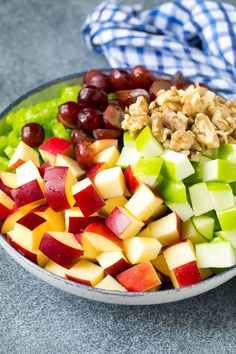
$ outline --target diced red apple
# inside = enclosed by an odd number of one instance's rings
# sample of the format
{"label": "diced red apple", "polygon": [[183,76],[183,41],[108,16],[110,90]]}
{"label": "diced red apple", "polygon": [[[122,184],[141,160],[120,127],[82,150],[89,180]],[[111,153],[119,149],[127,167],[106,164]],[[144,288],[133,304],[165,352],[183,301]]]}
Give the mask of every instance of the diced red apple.
{"label": "diced red apple", "polygon": [[76,178],[72,174],[69,168],[61,166],[53,167],[45,169],[44,180],[44,189],[46,198],[48,203],[54,211],[61,211],[73,207],[75,203],[75,200],[72,193],[72,188],[77,182]]}
{"label": "diced red apple", "polygon": [[152,263],[154,267],[155,267],[157,271],[164,275],[168,277],[170,277],[170,271],[166,262],[165,258],[163,254],[159,254],[156,259],[153,260]]}
{"label": "diced red apple", "polygon": [[68,167],[70,170],[72,174],[76,179],[80,179],[85,173],[85,171],[80,168],[79,164],[75,160],[68,156],[61,154],[57,154],[55,159],[54,166],[61,166]]}
{"label": "diced red apple", "polygon": [[98,222],[97,223],[93,223],[89,225],[88,225],[84,231],[83,238],[87,238],[92,245],[98,252],[113,251],[121,251],[123,248],[123,244],[119,237],[118,237],[107,227],[103,224]]}
{"label": "diced red apple", "polygon": [[81,256],[81,259],[85,259],[90,260],[95,262],[97,261],[97,257],[100,253],[93,245],[89,238],[88,239],[84,233],[80,233],[75,235],[76,238],[79,243],[82,244],[82,245],[84,252],[83,256]]}
{"label": "diced red apple", "polygon": [[50,260],[47,264],[46,263],[45,270],[46,270],[52,273],[61,277],[66,278],[65,274],[68,269],[64,267],[60,266],[60,265]]}
{"label": "diced red apple", "polygon": [[43,237],[39,246],[40,251],[44,253],[48,258],[58,264],[67,269],[73,267],[73,265],[77,263],[81,255],[83,255],[83,249],[81,245],[77,241],[72,233],[60,232],[46,232]]}
{"label": "diced red apple", "polygon": [[48,224],[48,228],[50,231],[54,231],[63,232],[65,228],[65,223],[64,216],[62,212],[56,212],[47,204],[46,204],[33,209],[33,211],[34,213],[42,217],[47,220]]}
{"label": "diced red apple", "polygon": [[118,140],[116,139],[99,139],[101,140],[97,140],[93,143],[92,143],[90,147],[93,149],[95,155],[108,148],[115,146],[117,147],[118,143]]}
{"label": "diced red apple", "polygon": [[144,223],[135,218],[131,213],[124,208],[120,207],[116,207],[112,212],[107,218],[105,222],[106,226],[116,234],[119,238],[124,239],[126,239],[137,235],[141,229],[144,225]]}
{"label": "diced red apple", "polygon": [[31,251],[37,251],[42,238],[44,234],[47,230],[48,229],[48,225],[46,220],[40,216],[32,212],[30,212],[17,221],[14,228],[14,236],[13,241],[15,242],[24,248]]}
{"label": "diced red apple", "polygon": [[30,206],[33,208],[40,205],[44,204],[46,202],[40,183],[41,182],[37,180],[33,180],[14,189],[12,189],[11,193],[17,207]]}
{"label": "diced red apple", "polygon": [[95,164],[100,163],[105,163],[106,167],[106,168],[110,168],[115,167],[120,154],[118,149],[116,146],[112,146],[100,152],[94,156],[94,162]]}
{"label": "diced red apple", "polygon": [[42,144],[39,148],[40,153],[44,161],[49,161],[50,164],[53,165],[57,154],[63,154],[69,156],[73,155],[72,154],[72,143],[64,139],[57,137],[51,137]]}
{"label": "diced red apple", "polygon": [[13,200],[5,193],[1,190],[0,191],[0,221],[4,220],[11,212],[13,209],[15,204]]}
{"label": "diced red apple", "polygon": [[41,251],[37,250],[33,251],[25,248],[21,245],[16,242],[14,237],[15,231],[12,231],[7,234],[7,238],[10,244],[27,258],[33,262],[41,267],[43,267],[47,264],[49,260]]}
{"label": "diced red apple", "polygon": [[39,169],[39,172],[42,178],[44,177],[45,170],[50,167],[52,167],[52,165],[48,162],[50,161],[48,161],[44,162],[38,169]]}
{"label": "diced red apple", "polygon": [[125,187],[125,182],[123,173],[121,168],[119,167],[112,167],[114,168],[109,168],[105,170],[98,172],[95,177],[94,181],[95,187],[96,187],[103,198],[106,199],[112,198],[124,195]]}
{"label": "diced red apple", "polygon": [[98,163],[96,164],[92,167],[91,168],[88,172],[87,170],[86,177],[88,178],[92,181],[90,182],[94,182],[95,177],[98,172],[102,170],[106,169],[106,164],[104,163]]}
{"label": "diced red apple", "polygon": [[163,246],[169,246],[174,244],[180,240],[181,232],[181,222],[179,218],[176,213],[172,213],[158,220],[154,221],[149,224],[149,228],[150,236],[159,240]]}
{"label": "diced red apple", "polygon": [[98,288],[106,290],[118,291],[127,292],[127,290],[117,281],[112,277],[112,276],[108,275],[96,285],[95,288]]}
{"label": "diced red apple", "polygon": [[176,268],[171,271],[170,272],[170,278],[172,281],[174,287],[176,288],[180,288],[198,283],[198,282],[202,281],[202,278],[196,261],[193,261]]}
{"label": "diced red apple", "polygon": [[93,286],[97,285],[103,278],[104,277],[104,273],[103,269],[99,266],[93,263],[86,260],[80,260],[80,261],[67,271],[66,274],[67,279],[69,279],[86,285]]}
{"label": "diced red apple", "polygon": [[39,156],[37,152],[31,147],[26,144],[22,141],[18,144],[18,145],[12,157],[9,162],[8,167],[12,169],[15,169],[21,165],[25,162],[29,160],[31,160],[38,168],[39,166]]}
{"label": "diced red apple", "polygon": [[118,251],[114,251],[116,252],[104,252],[100,254],[97,258],[97,260],[100,265],[104,270],[106,273],[114,277],[118,274],[131,267],[130,266],[130,265],[123,253],[124,252]]}
{"label": "diced red apple", "polygon": [[140,237],[134,237],[124,241],[124,248],[125,254],[130,263],[133,264],[141,263],[146,261],[150,261],[156,259],[157,255],[158,255],[162,247],[161,243],[156,239],[152,238]]}
{"label": "diced red apple", "polygon": [[128,211],[132,214],[138,219],[142,221],[145,221],[154,215],[157,209],[158,208],[163,204],[163,200],[152,192],[150,188],[143,184],[137,190],[125,206]]}
{"label": "diced red apple", "polygon": [[116,278],[122,286],[126,288],[128,291],[133,292],[141,292],[149,290],[161,284],[161,281],[153,266],[150,261],[148,261],[136,265],[131,268],[130,268],[119,274]]}
{"label": "diced red apple", "polygon": [[69,209],[65,210],[65,219],[66,231],[75,234],[79,233],[85,230],[86,227],[90,224],[96,222],[101,222],[103,219],[97,215],[93,215],[86,217],[85,218],[82,212],[79,208],[71,208],[73,209]]}
{"label": "diced red apple", "polygon": [[28,213],[29,213],[32,208],[30,205],[21,209],[23,208],[14,208],[8,216],[3,222],[2,226],[1,231],[2,234],[6,234],[13,230],[16,223],[21,218]]}
{"label": "diced red apple", "polygon": [[131,195],[133,195],[137,189],[140,185],[140,183],[136,177],[134,176],[133,171],[131,166],[128,166],[125,171],[124,173],[125,181],[127,188]]}
{"label": "diced red apple", "polygon": [[27,161],[18,167],[16,169],[17,186],[20,186],[25,184],[34,180],[37,180],[41,178],[41,176],[37,167],[31,160],[29,160]]}
{"label": "diced red apple", "polygon": [[5,171],[0,171],[0,178],[3,184],[11,189],[16,188],[17,186],[17,181],[16,174],[14,173],[9,172]]}
{"label": "diced red apple", "polygon": [[125,205],[128,201],[124,196],[122,196],[118,197],[110,198],[105,201],[105,205],[99,210],[99,214],[106,216],[107,216],[117,207],[124,207]]}

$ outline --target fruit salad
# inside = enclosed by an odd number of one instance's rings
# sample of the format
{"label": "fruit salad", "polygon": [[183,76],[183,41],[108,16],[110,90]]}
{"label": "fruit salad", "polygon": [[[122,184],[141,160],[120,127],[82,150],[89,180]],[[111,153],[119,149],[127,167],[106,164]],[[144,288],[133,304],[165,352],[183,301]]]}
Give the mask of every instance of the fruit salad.
{"label": "fruit salad", "polygon": [[59,97],[11,112],[0,122],[0,210],[1,232],[15,249],[33,262],[58,276],[86,285],[107,290],[130,292],[160,291],[166,288],[180,288],[198,283],[236,265],[236,101],[227,101],[203,84],[189,82],[179,72],[171,78],[163,79],[139,65],[129,71],[115,69],[107,73],[92,69],[84,75],[82,85],[68,86],[63,88]]}

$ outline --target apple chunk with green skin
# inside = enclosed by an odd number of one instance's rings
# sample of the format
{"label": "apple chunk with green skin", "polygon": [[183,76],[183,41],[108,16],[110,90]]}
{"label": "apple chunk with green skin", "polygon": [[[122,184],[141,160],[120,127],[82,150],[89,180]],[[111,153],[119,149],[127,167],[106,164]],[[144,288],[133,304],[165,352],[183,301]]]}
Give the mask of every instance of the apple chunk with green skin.
{"label": "apple chunk with green skin", "polygon": [[162,247],[162,245],[158,240],[153,238],[138,237],[134,237],[124,241],[124,246],[125,254],[127,258],[131,264],[136,264],[141,263],[146,261],[150,261],[155,259],[159,253]]}
{"label": "apple chunk with green skin", "polygon": [[127,131],[126,130],[123,134],[123,142],[124,146],[129,147],[136,147],[135,138],[131,136],[129,132]]}
{"label": "apple chunk with green skin", "polygon": [[229,184],[225,183],[213,182],[208,182],[207,185],[208,190],[215,210],[219,211],[227,209],[234,207],[235,203],[234,202],[234,198],[232,190]]}
{"label": "apple chunk with green skin", "polygon": [[116,278],[121,285],[131,292],[143,292],[151,289],[157,286],[161,285],[161,281],[153,266],[150,261],[147,261],[142,263],[138,264],[119,274]]}
{"label": "apple chunk with green skin", "polygon": [[20,186],[31,181],[41,179],[41,176],[37,167],[30,159],[29,161],[27,161],[18,167],[17,166],[16,171],[17,185]]}
{"label": "apple chunk with green skin", "polygon": [[15,169],[27,161],[30,160],[38,167],[40,166],[39,160],[39,156],[37,152],[32,148],[26,144],[22,141],[21,141],[17,147],[12,157],[9,162],[8,167],[12,169]]}
{"label": "apple chunk with green skin", "polygon": [[44,234],[47,230],[48,228],[48,224],[46,220],[38,215],[32,212],[30,212],[17,221],[14,228],[14,236],[13,241],[15,242],[24,248],[31,251],[36,251],[39,247],[39,245]]}
{"label": "apple chunk with green skin", "polygon": [[24,247],[15,240],[15,231],[12,231],[7,234],[7,239],[10,244],[17,250],[22,254],[28,259],[30,260],[41,267],[43,267],[47,264],[49,260],[41,251],[37,250],[35,250],[33,251]]}
{"label": "apple chunk with green skin", "polygon": [[62,212],[56,212],[47,204],[45,204],[34,209],[31,211],[38,215],[47,220],[48,225],[48,229],[51,231],[54,231],[63,232],[65,228],[65,223],[64,216]]}
{"label": "apple chunk with green skin", "polygon": [[107,199],[116,197],[124,195],[125,189],[125,181],[123,173],[120,167],[114,167],[98,172],[95,177],[94,182],[95,186],[98,190],[98,191],[104,199]]}
{"label": "apple chunk with green skin", "polygon": [[93,263],[86,260],[81,260],[66,272],[66,278],[70,280],[81,283],[85,285],[91,286],[95,286],[102,280],[104,276],[104,272],[102,268],[99,266]]}
{"label": "apple chunk with green skin", "polygon": [[221,240],[228,241],[230,242],[234,250],[236,250],[236,229],[232,230],[225,230],[219,231],[215,233],[215,236],[220,238]]}
{"label": "apple chunk with green skin", "polygon": [[183,240],[187,240],[188,239],[195,245],[201,243],[205,243],[206,241],[206,239],[198,232],[193,223],[192,219],[190,219],[182,223],[181,239]]}
{"label": "apple chunk with green skin", "polygon": [[100,289],[116,291],[127,292],[127,290],[116,280],[112,277],[112,276],[108,275],[96,285],[95,288],[100,288]]}
{"label": "apple chunk with green skin", "polygon": [[219,159],[228,160],[235,162],[236,162],[236,145],[234,144],[228,144],[227,143],[220,145],[220,146],[218,150],[218,155]]}
{"label": "apple chunk with green skin", "polygon": [[141,185],[130,199],[125,206],[126,209],[138,219],[138,220],[145,221],[153,216],[158,208],[163,204],[163,200],[159,197],[158,197],[152,192],[150,188],[143,184],[144,185]]}
{"label": "apple chunk with green skin", "polygon": [[65,219],[66,231],[75,234],[82,232],[89,224],[97,222],[102,222],[103,220],[102,218],[97,215],[87,216],[89,217],[84,217],[83,213],[82,212],[79,208],[71,208],[73,209],[69,209],[65,210]]}
{"label": "apple chunk with green skin", "polygon": [[203,164],[202,175],[202,177],[203,181],[207,181],[224,182],[228,183],[232,182],[236,180],[236,163],[231,161],[217,159],[215,160],[208,161]]}
{"label": "apple chunk with green skin", "polygon": [[213,218],[206,215],[202,215],[200,216],[196,216],[192,217],[192,220],[195,227],[198,232],[206,239],[210,241],[213,237],[214,229],[214,220]]}
{"label": "apple chunk with green skin", "polygon": [[11,212],[13,209],[15,204],[13,200],[5,193],[1,190],[0,191],[0,221],[1,221],[7,217]]}
{"label": "apple chunk with green skin", "polygon": [[50,260],[46,265],[44,268],[46,270],[58,276],[65,278],[65,274],[68,269],[59,265],[56,263]]}
{"label": "apple chunk with green skin", "polygon": [[174,287],[178,288],[194,284],[200,282],[202,279],[197,264],[195,252],[192,244],[190,240],[186,240],[180,242],[165,249],[163,252],[166,262],[170,271],[170,277]]}
{"label": "apple chunk with green skin", "polygon": [[53,210],[58,212],[73,207],[75,203],[75,200],[72,194],[72,187],[78,182],[72,174],[68,167],[57,166],[55,167],[47,168],[44,175],[44,188],[46,199],[48,203]]}
{"label": "apple chunk with green skin", "polygon": [[179,241],[180,240],[181,230],[181,222],[179,218],[176,213],[175,214],[174,212],[170,214],[161,218],[161,219],[154,221],[149,224],[149,229],[150,237],[157,239],[163,246],[169,246]]}
{"label": "apple chunk with green skin", "polygon": [[116,139],[102,139],[100,140],[96,140],[96,141],[92,143],[90,147],[93,149],[94,155],[95,155],[101,152],[102,151],[114,146],[117,147],[118,145],[118,140]]}
{"label": "apple chunk with green skin", "polygon": [[54,166],[59,166],[68,167],[70,170],[72,174],[76,179],[80,179],[85,173],[85,171],[84,170],[80,168],[79,164],[75,160],[68,156],[61,154],[57,154],[55,159]]}
{"label": "apple chunk with green skin", "polygon": [[217,211],[217,216],[222,230],[229,230],[236,229],[236,207],[232,208],[218,212]]}
{"label": "apple chunk with green skin", "polygon": [[100,152],[96,155],[94,157],[94,164],[103,163],[106,165],[106,168],[111,168],[115,166],[120,155],[118,148],[116,146],[112,146]]}
{"label": "apple chunk with green skin", "polygon": [[136,236],[144,225],[144,223],[135,218],[129,211],[124,208],[120,207],[116,207],[112,212],[107,218],[105,222],[106,226],[116,234],[119,238],[124,239],[125,239]]}
{"label": "apple chunk with green skin", "polygon": [[119,196],[121,197],[116,197],[107,199],[105,202],[104,208],[103,206],[98,212],[100,215],[108,217],[107,216],[117,207],[124,207],[128,201],[124,196]]}
{"label": "apple chunk with green skin", "polygon": [[165,201],[165,205],[179,216],[179,217],[183,222],[186,221],[191,218],[194,214],[193,210],[188,202],[189,201],[181,202]]}
{"label": "apple chunk with green skin", "polygon": [[124,252],[118,251],[114,251],[116,252],[105,252],[101,253],[97,258],[97,261],[107,274],[114,277],[118,274],[127,269],[130,268],[130,265],[123,253]]}
{"label": "apple chunk with green skin", "polygon": [[136,147],[140,154],[144,157],[150,158],[160,156],[163,152],[163,148],[161,144],[155,139],[149,126],[144,127],[137,137],[135,141],[136,143]]}
{"label": "apple chunk with green skin", "polygon": [[134,166],[136,165],[141,158],[141,155],[138,150],[134,147],[128,147],[124,146],[122,149],[122,150],[117,162],[117,165],[122,167],[123,169],[128,167],[129,165],[133,167]]}
{"label": "apple chunk with green skin", "polygon": [[155,158],[144,158],[140,159],[138,163],[135,165],[134,170],[134,176],[138,178],[141,182],[149,186],[149,187],[153,187],[156,185],[157,181],[162,165],[163,161],[161,157],[157,157]]}
{"label": "apple chunk with green skin", "polygon": [[160,184],[157,189],[160,195],[164,200],[178,202],[183,202],[187,201],[186,188],[183,182],[182,181],[176,182],[167,179],[163,179],[163,180]]}
{"label": "apple chunk with green skin", "polygon": [[69,156],[73,155],[72,154],[72,143],[64,139],[57,137],[52,137],[47,140],[39,147],[39,151],[44,161],[49,161],[50,164],[53,165],[57,154],[63,154]]}
{"label": "apple chunk with green skin", "polygon": [[45,197],[42,191],[41,185],[39,180],[33,180],[18,187],[14,189],[12,189],[11,193],[17,207],[29,206],[29,204],[33,208],[43,204],[46,202]]}
{"label": "apple chunk with green skin", "polygon": [[166,150],[161,157],[164,159],[163,164],[161,172],[161,174],[165,177],[174,181],[180,181],[189,176],[195,173],[195,171],[191,163],[186,155],[173,151],[170,150]]}
{"label": "apple chunk with green skin", "polygon": [[199,268],[227,268],[235,265],[236,264],[236,260],[235,253],[230,242],[228,241],[221,241],[223,242],[218,242],[204,243],[197,245],[196,246],[196,252],[197,260]]}
{"label": "apple chunk with green skin", "polygon": [[103,224],[99,222],[95,222],[97,223],[92,223],[86,227],[83,234],[83,238],[87,238],[95,249],[99,252],[114,251],[121,251],[123,248],[123,244],[119,237],[116,236],[108,227]]}
{"label": "apple chunk with green skin", "polygon": [[94,213],[98,211],[100,209],[105,205],[105,203],[102,197],[89,178],[85,178],[77,183],[72,187],[73,195],[76,202],[76,204],[80,209],[85,217],[89,216]]}
{"label": "apple chunk with green skin", "polygon": [[201,182],[203,183],[199,183],[192,185],[189,189],[189,193],[195,217],[196,216],[201,215],[208,212],[209,211],[214,209],[214,206],[208,190],[207,185],[205,182]]}
{"label": "apple chunk with green skin", "polygon": [[65,268],[70,268],[77,263],[81,255],[83,255],[83,249],[72,233],[60,232],[45,232],[43,236],[39,246],[39,250],[47,256],[51,260]]}

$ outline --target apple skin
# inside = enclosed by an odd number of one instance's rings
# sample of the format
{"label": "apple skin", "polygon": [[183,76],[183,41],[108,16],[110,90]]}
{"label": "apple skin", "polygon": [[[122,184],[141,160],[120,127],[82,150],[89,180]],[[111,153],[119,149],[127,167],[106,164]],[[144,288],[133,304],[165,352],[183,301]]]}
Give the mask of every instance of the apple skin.
{"label": "apple skin", "polygon": [[3,222],[2,226],[1,231],[2,234],[6,234],[11,231],[12,231],[16,222],[30,211],[30,208],[26,209],[23,211],[19,208],[15,207],[10,213],[7,217]]}
{"label": "apple skin", "polygon": [[47,201],[51,208],[56,212],[71,208],[74,205],[71,205],[68,199],[67,192],[67,188],[71,188],[71,186],[67,185],[67,179],[69,171],[68,167],[59,166],[53,167],[45,169],[44,180],[44,190]]}
{"label": "apple skin", "polygon": [[56,137],[51,137],[42,144],[39,148],[39,150],[42,156],[45,161],[49,161],[52,165],[54,162],[55,158],[57,154],[64,154],[68,156],[72,156],[72,143],[64,139]]}
{"label": "apple skin", "polygon": [[85,177],[89,178],[92,181],[90,182],[94,182],[95,177],[97,173],[106,167],[105,164],[106,163],[98,163],[96,164],[88,170]]}
{"label": "apple skin", "polygon": [[83,250],[76,249],[69,246],[52,237],[49,233],[45,233],[41,241],[39,248],[40,251],[46,255],[49,259],[62,266],[68,269],[72,267],[73,265],[77,263],[81,255],[83,255]]}
{"label": "apple skin", "polygon": [[90,224],[85,228],[84,232],[87,233],[92,233],[96,236],[97,235],[101,236],[109,240],[119,247],[121,249],[123,249],[123,243],[107,226],[102,223],[98,222]]}
{"label": "apple skin", "polygon": [[171,271],[174,273],[177,283],[180,288],[198,283],[198,282],[202,281],[201,275],[197,266],[197,262],[196,261],[192,261],[192,262],[187,263],[176,268]]}
{"label": "apple skin", "polygon": [[80,233],[77,233],[74,235],[77,241],[82,245],[82,242],[83,232],[78,232]]}
{"label": "apple skin", "polygon": [[110,275],[114,277],[121,273],[122,272],[130,268],[131,267],[129,263],[122,258],[115,263],[104,269],[105,272]]}
{"label": "apple skin", "polygon": [[0,190],[1,190],[6,194],[8,195],[6,196],[12,197],[11,194],[12,187],[11,189],[9,186],[5,185],[1,178],[0,179]]}
{"label": "apple skin", "polygon": [[131,195],[133,195],[137,189],[140,185],[140,184],[138,180],[134,175],[131,166],[128,166],[125,171],[124,174],[125,182],[129,192],[130,192]]}
{"label": "apple skin", "polygon": [[69,226],[68,230],[67,231],[71,233],[76,234],[80,233],[85,230],[88,225],[94,223],[103,221],[103,218],[102,218],[98,216],[89,216],[87,217],[70,217]]}
{"label": "apple skin", "polygon": [[0,221],[4,220],[11,212],[13,210],[8,209],[7,207],[0,203]]}
{"label": "apple skin", "polygon": [[29,182],[14,189],[12,189],[11,194],[14,200],[17,207],[21,207],[34,202],[38,204],[39,205],[45,203],[45,198],[43,193],[37,180],[34,180]]}
{"label": "apple skin", "polygon": [[44,177],[45,171],[47,168],[52,167],[50,163],[48,162],[50,161],[48,161],[44,162],[38,169],[39,169],[39,172],[42,178]]}
{"label": "apple skin", "polygon": [[108,217],[105,222],[106,226],[108,227],[119,237],[130,224],[131,222],[129,218],[124,214],[121,212],[119,207],[116,207]]}
{"label": "apple skin", "polygon": [[104,252],[100,254],[97,258],[97,260],[106,273],[114,277],[127,269],[131,267],[131,266],[124,256],[123,253],[118,251],[119,252]]}
{"label": "apple skin", "polygon": [[119,274],[116,278],[122,286],[124,286],[128,291],[135,292],[141,292],[149,290],[161,284],[161,281],[158,276],[153,266],[150,261],[147,261],[134,266],[130,268]]}

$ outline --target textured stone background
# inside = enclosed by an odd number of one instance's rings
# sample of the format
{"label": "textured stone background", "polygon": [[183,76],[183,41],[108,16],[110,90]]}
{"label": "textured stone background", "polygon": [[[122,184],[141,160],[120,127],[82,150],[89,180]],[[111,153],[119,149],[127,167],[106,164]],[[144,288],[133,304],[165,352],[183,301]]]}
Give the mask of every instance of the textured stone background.
{"label": "textured stone background", "polygon": [[[88,353],[97,354],[110,353],[114,354],[123,353],[162,353],[221,354],[236,353],[236,311],[235,307],[236,289],[236,278],[215,290],[195,298],[176,303],[159,306],[137,307],[126,307],[97,303],[78,298],[58,290],[42,282],[25,271],[0,249],[0,354],[21,354]],[[0,110],[7,106],[12,100],[41,83],[60,76],[94,67],[105,67],[106,63],[103,57],[89,53],[80,39],[80,27],[87,14],[92,12],[99,1],[91,0],[41,0],[0,0]],[[142,0],[149,6],[156,2]],[[126,0],[130,4],[136,1]]]}

